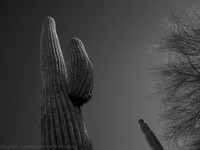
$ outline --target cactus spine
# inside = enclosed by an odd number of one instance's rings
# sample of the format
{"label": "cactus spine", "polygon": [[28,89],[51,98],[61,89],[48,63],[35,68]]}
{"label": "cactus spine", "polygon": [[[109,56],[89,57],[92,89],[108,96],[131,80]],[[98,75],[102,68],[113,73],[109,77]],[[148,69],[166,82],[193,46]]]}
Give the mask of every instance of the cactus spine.
{"label": "cactus spine", "polygon": [[45,150],[50,148],[57,149],[62,149],[69,150],[73,149],[82,150],[90,150],[92,149],[90,141],[88,137],[87,133],[83,119],[81,108],[74,105],[71,101],[68,95],[68,84],[67,73],[64,60],[56,31],[56,27],[54,19],[50,17],[46,17],[43,21],[42,27],[42,31],[40,41],[40,53],[41,73],[43,85],[42,89],[41,100],[41,117],[40,121],[41,135],[41,143]]}
{"label": "cactus spine", "polygon": [[141,119],[139,121],[140,127],[142,131],[145,135],[146,139],[151,147],[152,149],[153,150],[164,150],[163,146],[161,144],[153,132],[149,127],[144,121],[145,120]]}

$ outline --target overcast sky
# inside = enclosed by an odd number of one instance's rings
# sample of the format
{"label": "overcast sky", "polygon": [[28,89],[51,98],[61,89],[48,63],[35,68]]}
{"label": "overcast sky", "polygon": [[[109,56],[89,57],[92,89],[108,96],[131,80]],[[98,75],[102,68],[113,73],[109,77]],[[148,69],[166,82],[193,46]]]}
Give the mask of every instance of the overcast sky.
{"label": "overcast sky", "polygon": [[157,121],[160,110],[158,101],[155,97],[151,96],[154,86],[154,81],[149,69],[157,58],[154,52],[148,49],[152,43],[152,39],[156,38],[160,35],[161,23],[166,16],[169,9],[178,7],[189,8],[199,5],[197,0],[91,0],[32,0],[34,1],[23,0],[7,1],[5,0],[0,2],[0,104],[0,145],[35,145],[39,144],[39,114],[41,83],[39,55],[40,52],[39,43],[42,19],[47,16],[51,16],[55,19],[58,34],[64,56],[67,42],[71,37],[77,37],[81,39],[84,44],[95,69],[95,80],[94,95],[91,101],[83,107],[85,121],[89,136],[90,136],[95,150],[134,150],[139,149],[146,150],[150,149],[139,127],[138,121],[141,117],[147,122],[158,137],[162,134],[161,124]]}

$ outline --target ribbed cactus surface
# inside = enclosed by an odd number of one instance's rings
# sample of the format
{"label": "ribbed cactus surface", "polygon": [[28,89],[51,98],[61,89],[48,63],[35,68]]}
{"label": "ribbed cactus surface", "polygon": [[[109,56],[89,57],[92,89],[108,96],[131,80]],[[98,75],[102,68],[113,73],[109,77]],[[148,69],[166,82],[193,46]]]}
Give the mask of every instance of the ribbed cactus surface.
{"label": "ribbed cactus surface", "polygon": [[[74,105],[70,99],[68,94],[69,82],[73,77],[68,79],[66,67],[64,60],[56,31],[56,25],[54,19],[50,17],[46,17],[43,21],[42,28],[40,43],[40,53],[41,73],[43,85],[42,89],[41,100],[41,118],[40,122],[41,132],[41,144],[44,149],[61,149],[70,150],[74,149],[81,150],[91,150],[92,148],[91,143],[88,136],[83,119],[82,112],[81,108]],[[67,69],[73,69],[69,67]]]}
{"label": "ribbed cactus surface", "polygon": [[69,84],[68,93],[74,105],[78,106],[82,106],[82,104],[87,102],[91,98],[92,94],[93,85],[94,81],[94,76],[93,67],[88,56],[86,52],[83,44],[80,40],[76,38],[73,38],[68,42],[67,47],[67,56],[66,65],[67,69],[68,79]]}
{"label": "ribbed cactus surface", "polygon": [[151,147],[152,149],[153,150],[164,150],[164,149],[159,141],[153,132],[149,127],[144,121],[145,120],[141,119],[139,121],[140,127],[142,131],[145,135],[146,139]]}

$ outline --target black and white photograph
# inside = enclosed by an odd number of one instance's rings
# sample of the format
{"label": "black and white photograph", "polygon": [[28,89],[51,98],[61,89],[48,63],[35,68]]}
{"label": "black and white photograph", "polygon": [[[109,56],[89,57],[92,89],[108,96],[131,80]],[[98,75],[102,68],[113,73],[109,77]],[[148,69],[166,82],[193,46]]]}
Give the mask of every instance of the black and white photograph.
{"label": "black and white photograph", "polygon": [[1,0],[0,5],[0,150],[200,150],[200,0],[194,0],[31,0]]}

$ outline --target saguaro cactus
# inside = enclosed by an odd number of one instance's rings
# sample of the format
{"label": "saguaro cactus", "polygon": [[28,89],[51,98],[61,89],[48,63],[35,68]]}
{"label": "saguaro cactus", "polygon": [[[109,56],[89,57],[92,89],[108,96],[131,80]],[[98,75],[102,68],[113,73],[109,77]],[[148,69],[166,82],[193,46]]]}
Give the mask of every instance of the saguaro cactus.
{"label": "saguaro cactus", "polygon": [[139,121],[140,127],[142,131],[145,135],[146,139],[151,147],[152,149],[153,150],[164,150],[164,149],[159,141],[153,132],[149,127],[144,121],[145,120],[141,119]]}
{"label": "saguaro cactus", "polygon": [[[54,19],[50,17],[46,17],[43,21],[42,28],[40,43],[40,54],[41,72],[43,87],[42,86],[41,103],[41,117],[40,121],[41,133],[41,144],[43,147],[43,149],[50,149],[48,148],[70,150],[74,149],[81,150],[91,150],[92,148],[90,140],[87,133],[83,119],[82,112],[81,108],[73,104],[69,97],[68,92],[71,85],[69,84],[72,77],[68,79],[67,73],[67,69],[71,70],[75,69],[70,66],[66,69],[66,66],[64,60],[56,31],[56,25]],[[81,87],[84,82],[87,88],[87,82],[83,81]],[[85,79],[92,78],[93,80],[93,77],[88,77]],[[78,52],[74,51],[72,52],[75,54]],[[90,87],[90,92],[92,90]]]}

